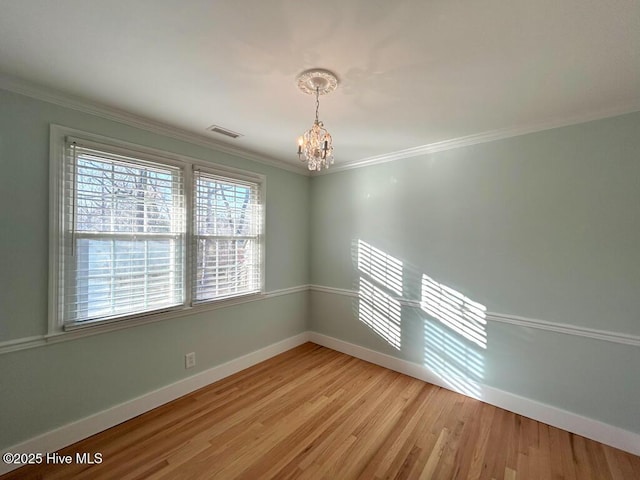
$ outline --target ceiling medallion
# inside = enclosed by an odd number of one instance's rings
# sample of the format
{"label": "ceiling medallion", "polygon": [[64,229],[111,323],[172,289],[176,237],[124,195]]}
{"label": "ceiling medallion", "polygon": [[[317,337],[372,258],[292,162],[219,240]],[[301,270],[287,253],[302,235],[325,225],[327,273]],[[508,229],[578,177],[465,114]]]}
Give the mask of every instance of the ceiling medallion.
{"label": "ceiling medallion", "polygon": [[298,148],[297,152],[300,160],[307,163],[309,170],[315,171],[319,171],[334,163],[332,138],[328,131],[324,128],[323,122],[319,121],[318,115],[319,107],[319,96],[331,93],[337,88],[338,82],[337,77],[332,72],[322,69],[313,69],[302,72],[297,78],[298,87],[304,94],[313,94],[316,98],[316,105],[315,120],[313,126],[298,139]]}

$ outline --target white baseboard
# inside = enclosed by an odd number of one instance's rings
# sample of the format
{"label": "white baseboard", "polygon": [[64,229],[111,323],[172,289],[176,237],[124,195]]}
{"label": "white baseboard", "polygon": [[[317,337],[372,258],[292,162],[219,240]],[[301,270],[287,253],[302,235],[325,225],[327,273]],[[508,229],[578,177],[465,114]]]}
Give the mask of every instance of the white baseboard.
{"label": "white baseboard", "polygon": [[[455,390],[454,386],[448,384],[426,367],[315,332],[304,332],[240,357],[85,418],[45,433],[3,450],[0,453],[42,453],[53,452],[135,417],[148,411],[309,341],[445,388]],[[617,427],[485,385],[478,385],[479,397],[484,402],[626,451],[640,456],[640,435]],[[0,475],[19,467],[0,462]]]}
{"label": "white baseboard", "polygon": [[[141,396],[85,418],[50,431],[1,451],[0,455],[6,452],[19,453],[42,453],[53,452],[128,420],[194,391],[254,365],[309,341],[309,332],[304,332],[227,362]],[[20,467],[0,462],[0,475]]]}
{"label": "white baseboard", "polygon": [[[480,384],[476,385],[479,394],[477,397],[484,402],[544,423],[620,449],[636,455],[640,455],[640,435],[614,426],[520,396],[489,386]],[[425,366],[404,360],[316,332],[309,332],[309,341],[369,362],[457,392],[465,395],[469,393],[456,389],[454,384],[449,384],[435,373]]]}

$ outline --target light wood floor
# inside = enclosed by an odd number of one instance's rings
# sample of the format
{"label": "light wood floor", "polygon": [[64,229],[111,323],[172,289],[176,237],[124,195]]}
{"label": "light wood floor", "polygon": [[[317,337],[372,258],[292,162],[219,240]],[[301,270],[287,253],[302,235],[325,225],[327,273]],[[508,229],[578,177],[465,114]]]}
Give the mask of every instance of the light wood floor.
{"label": "light wood floor", "polygon": [[308,343],[62,450],[61,454],[102,453],[104,463],[90,467],[79,465],[25,467],[5,475],[0,479],[194,479],[326,478],[331,480],[394,478],[425,479],[640,479],[640,458],[621,451],[325,348]]}

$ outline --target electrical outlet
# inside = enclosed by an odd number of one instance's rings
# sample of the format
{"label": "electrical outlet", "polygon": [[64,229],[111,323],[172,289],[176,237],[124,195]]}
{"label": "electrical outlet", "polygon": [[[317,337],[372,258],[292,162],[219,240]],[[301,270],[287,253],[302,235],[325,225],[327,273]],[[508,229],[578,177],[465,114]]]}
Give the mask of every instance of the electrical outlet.
{"label": "electrical outlet", "polygon": [[195,352],[190,352],[185,355],[185,368],[187,369],[195,367],[196,363],[196,356]]}

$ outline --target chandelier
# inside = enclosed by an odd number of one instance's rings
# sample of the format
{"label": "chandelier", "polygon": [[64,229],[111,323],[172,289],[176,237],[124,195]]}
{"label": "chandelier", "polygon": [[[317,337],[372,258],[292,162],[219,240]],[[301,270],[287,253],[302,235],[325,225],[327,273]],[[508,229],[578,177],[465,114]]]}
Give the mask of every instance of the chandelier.
{"label": "chandelier", "polygon": [[318,116],[319,104],[319,96],[331,93],[336,89],[338,81],[335,75],[330,71],[318,69],[312,69],[306,71],[299,75],[297,79],[298,87],[303,93],[310,94],[315,94],[316,102],[315,120],[313,126],[301,136],[298,139],[298,148],[297,152],[300,160],[307,163],[309,170],[319,171],[334,163],[332,138],[328,131],[324,128],[323,122],[319,120]]}

